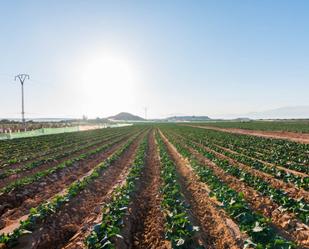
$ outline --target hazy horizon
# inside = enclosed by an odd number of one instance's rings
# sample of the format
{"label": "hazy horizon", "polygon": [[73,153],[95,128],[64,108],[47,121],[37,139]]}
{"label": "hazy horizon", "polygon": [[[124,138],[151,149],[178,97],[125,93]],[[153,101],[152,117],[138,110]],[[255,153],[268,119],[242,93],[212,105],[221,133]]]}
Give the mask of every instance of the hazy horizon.
{"label": "hazy horizon", "polygon": [[25,84],[25,106],[26,118],[67,117],[80,118],[83,114],[91,118],[108,116],[125,111],[144,117],[144,108],[148,107],[147,118],[157,118],[170,116],[174,114],[189,115],[206,115],[212,117],[243,115],[247,113],[262,112],[283,107],[309,106],[309,59],[309,29],[309,1],[219,1],[102,1],[58,1],[49,2],[27,1],[7,1],[1,4],[0,29],[3,35],[0,41],[0,84],[1,90],[0,117],[8,118],[19,117],[21,110],[20,84],[14,81],[14,76],[19,73],[28,73],[31,78]]}
{"label": "hazy horizon", "polygon": [[[271,119],[309,119],[309,106],[293,106],[291,107],[286,107],[278,108],[270,110],[266,110],[258,112],[241,113],[227,114],[219,114],[210,116],[206,114],[202,115],[196,115],[188,113],[171,113],[167,115],[158,117],[146,118],[149,119],[162,119],[177,116],[207,116],[212,119],[221,119],[230,120],[242,118],[248,118],[257,120],[266,119],[264,120]],[[83,118],[79,116],[76,117],[68,116],[56,116],[34,117],[29,116],[26,120],[60,120],[79,119]],[[21,120],[21,117],[16,116],[14,117],[0,117],[0,121],[2,119]],[[108,116],[99,116],[95,117],[89,117],[90,119],[97,118],[108,118]],[[129,111],[125,112],[135,115],[136,114]],[[141,115],[139,116],[145,119],[145,116]],[[119,113],[114,113],[115,115]]]}

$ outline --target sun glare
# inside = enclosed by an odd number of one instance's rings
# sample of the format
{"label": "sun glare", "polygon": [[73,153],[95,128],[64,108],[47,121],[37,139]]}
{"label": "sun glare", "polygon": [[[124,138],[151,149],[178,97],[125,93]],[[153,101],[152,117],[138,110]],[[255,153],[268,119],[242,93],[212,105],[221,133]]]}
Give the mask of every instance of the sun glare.
{"label": "sun glare", "polygon": [[107,105],[108,104],[115,106],[124,107],[133,103],[135,98],[135,92],[137,85],[137,79],[132,66],[129,61],[124,58],[117,56],[103,54],[103,55],[95,57],[84,62],[81,73],[82,87],[81,86],[82,94],[87,100],[87,109],[94,108],[94,105],[103,104]]}

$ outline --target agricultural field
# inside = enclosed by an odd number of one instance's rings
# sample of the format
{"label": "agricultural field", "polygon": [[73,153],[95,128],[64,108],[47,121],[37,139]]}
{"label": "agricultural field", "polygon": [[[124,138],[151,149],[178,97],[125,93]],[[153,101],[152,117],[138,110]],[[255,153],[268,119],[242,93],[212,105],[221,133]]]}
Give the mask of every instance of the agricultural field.
{"label": "agricultural field", "polygon": [[111,128],[11,140],[0,142],[0,248],[31,248],[94,249],[105,248],[168,249],[175,248],[184,249],[271,248],[278,249],[309,248],[309,144],[283,139],[276,139],[195,127],[185,124],[158,124],[152,123],[119,128]]}
{"label": "agricultural field", "polygon": [[230,121],[218,122],[196,123],[190,123],[185,125],[193,127],[208,129],[227,132],[235,134],[241,134],[269,138],[283,139],[305,144],[309,144],[309,123],[306,119],[302,121],[261,121],[239,122]]}
{"label": "agricultural field", "polygon": [[298,120],[292,121],[288,120],[290,121],[247,121],[243,122],[231,121],[211,122],[204,124],[207,125],[222,128],[235,128],[252,130],[271,131],[280,131],[304,133],[309,133],[309,120]]}

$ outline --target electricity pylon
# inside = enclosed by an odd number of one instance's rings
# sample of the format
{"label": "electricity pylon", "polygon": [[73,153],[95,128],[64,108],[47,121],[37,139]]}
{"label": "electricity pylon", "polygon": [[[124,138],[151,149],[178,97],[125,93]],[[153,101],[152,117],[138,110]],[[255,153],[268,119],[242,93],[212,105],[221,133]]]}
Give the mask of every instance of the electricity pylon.
{"label": "electricity pylon", "polygon": [[15,82],[18,78],[21,84],[22,94],[22,113],[21,111],[22,117],[22,122],[24,126],[25,124],[25,119],[24,104],[24,83],[26,79],[30,79],[29,75],[27,74],[20,74],[15,76]]}

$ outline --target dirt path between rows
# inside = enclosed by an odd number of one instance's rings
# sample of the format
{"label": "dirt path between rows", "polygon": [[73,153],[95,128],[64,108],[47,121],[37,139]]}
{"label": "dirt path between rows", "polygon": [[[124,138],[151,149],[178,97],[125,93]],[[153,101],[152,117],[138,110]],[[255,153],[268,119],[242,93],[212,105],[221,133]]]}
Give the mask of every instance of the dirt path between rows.
{"label": "dirt path between rows", "polygon": [[254,136],[269,138],[279,139],[283,139],[292,141],[305,144],[309,144],[309,134],[296,133],[292,132],[278,131],[267,131],[251,130],[232,128],[222,128],[210,126],[189,125],[184,125],[187,126],[199,128],[208,129],[226,132],[237,134],[251,135]]}
{"label": "dirt path between rows", "polygon": [[246,236],[241,233],[237,225],[228,217],[223,210],[218,207],[219,203],[208,195],[210,191],[207,185],[200,181],[197,175],[193,171],[187,160],[186,160],[180,155],[176,149],[160,131],[160,134],[163,138],[164,143],[167,145],[168,151],[176,163],[177,168],[185,196],[188,198],[192,212],[199,221],[202,233],[206,235],[207,244],[207,248],[220,249],[228,249],[226,248],[236,249],[243,248],[244,242]]}
{"label": "dirt path between rows", "polygon": [[59,249],[66,245],[70,240],[73,237],[82,229],[86,229],[89,221],[101,214],[101,205],[108,199],[109,195],[116,185],[121,184],[125,179],[129,169],[133,161],[139,144],[142,138],[140,134],[117,161],[113,163],[105,170],[101,173],[99,177],[92,182],[74,198],[65,205],[61,207],[59,211],[47,217],[42,224],[40,224],[34,232],[21,238],[19,246],[15,247],[18,249],[47,249]]}
{"label": "dirt path between rows", "polygon": [[0,201],[2,209],[1,211],[0,229],[15,222],[20,217],[28,213],[30,208],[38,206],[41,202],[50,198],[64,189],[73,182],[81,177],[94,168],[99,163],[103,161],[112,154],[123,144],[128,140],[124,138],[100,154],[92,156],[90,158],[76,162],[73,166],[64,168],[38,181],[32,183],[23,188],[15,190],[9,193],[0,196]]}
{"label": "dirt path between rows", "polygon": [[271,218],[275,228],[278,232],[280,234],[287,239],[292,240],[298,243],[305,248],[309,248],[309,227],[301,222],[297,220],[293,214],[287,212],[283,212],[279,210],[279,206],[276,204],[269,198],[260,194],[254,189],[246,184],[235,177],[228,174],[222,169],[211,161],[200,154],[195,150],[188,146],[182,144],[182,146],[186,147],[192,154],[196,159],[207,167],[211,168],[215,174],[217,176],[222,180],[229,185],[229,187],[237,191],[245,194],[245,198],[249,203],[252,209],[258,212],[262,212],[266,217]]}
{"label": "dirt path between rows", "polygon": [[128,218],[130,219],[132,228],[130,232],[131,242],[131,246],[127,248],[138,249],[167,249],[171,248],[170,242],[164,239],[164,228],[165,220],[160,206],[162,198],[159,191],[162,183],[160,176],[160,162],[154,136],[154,129],[148,139],[148,147],[146,163],[143,173],[140,179],[138,188],[139,190],[133,200],[132,211],[132,215]]}

